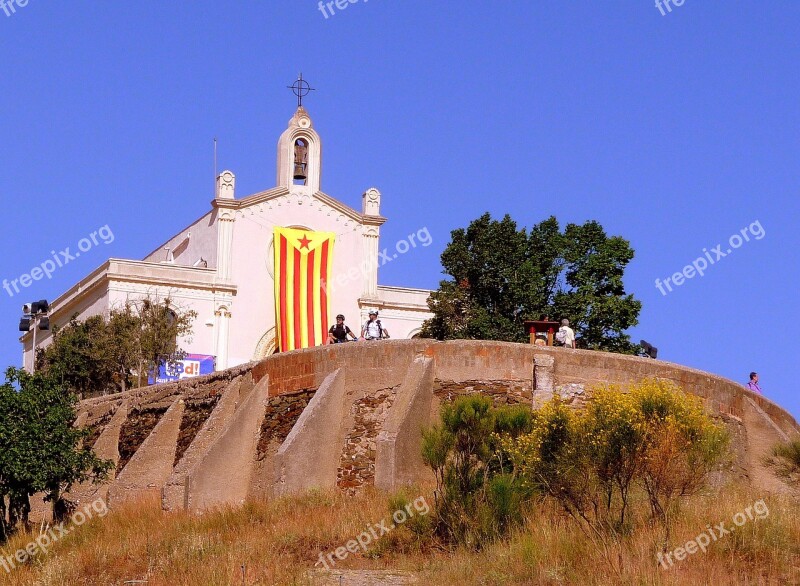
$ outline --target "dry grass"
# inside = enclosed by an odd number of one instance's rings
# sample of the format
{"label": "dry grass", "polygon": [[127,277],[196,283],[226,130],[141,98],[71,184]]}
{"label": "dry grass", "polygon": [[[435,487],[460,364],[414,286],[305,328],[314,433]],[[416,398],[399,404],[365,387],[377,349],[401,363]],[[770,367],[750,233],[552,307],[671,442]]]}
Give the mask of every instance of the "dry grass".
{"label": "dry grass", "polygon": [[[530,518],[526,527],[506,543],[493,545],[476,556],[460,551],[453,558],[431,563],[429,569],[437,584],[579,584],[728,585],[769,584],[800,585],[800,519],[798,503],[783,497],[765,498],[770,514],[764,520],[750,521],[710,546],[706,553],[698,552],[666,570],[657,564],[656,555],[663,541],[663,533],[657,528],[644,525],[620,544],[611,546],[608,550],[584,536],[574,524],[547,506],[538,509],[538,515]],[[692,498],[676,517],[670,550],[693,539],[710,526],[726,521],[726,528],[735,527],[732,521],[734,515],[752,505],[760,496],[744,490],[728,490],[724,494]]]}
{"label": "dry grass", "polygon": [[[14,586],[34,584],[42,586],[109,585],[145,579],[148,586],[242,585],[241,565],[245,565],[245,585],[308,584],[307,573],[317,561],[320,551],[331,552],[372,525],[389,518],[388,497],[377,492],[355,497],[317,493],[301,498],[288,498],[194,517],[181,513],[167,515],[154,508],[125,507],[80,527],[54,546],[53,550],[7,576],[0,566],[0,582]],[[421,584],[449,585],[564,584],[721,584],[780,584],[784,586],[800,584],[800,519],[798,503],[781,496],[767,497],[742,488],[727,488],[724,493],[692,498],[675,519],[672,548],[696,537],[709,526],[723,521],[731,528],[733,516],[763,497],[770,511],[764,520],[750,521],[710,546],[706,553],[698,552],[669,570],[658,567],[655,557],[661,538],[658,530],[645,526],[606,552],[586,537],[569,520],[545,504],[533,508],[527,526],[505,542],[496,543],[477,553],[465,551],[449,552],[430,547],[420,548],[407,528],[398,529],[370,549],[369,557],[353,554],[336,568],[403,569],[418,572]],[[28,544],[32,536],[20,535],[0,549],[5,555]]]}

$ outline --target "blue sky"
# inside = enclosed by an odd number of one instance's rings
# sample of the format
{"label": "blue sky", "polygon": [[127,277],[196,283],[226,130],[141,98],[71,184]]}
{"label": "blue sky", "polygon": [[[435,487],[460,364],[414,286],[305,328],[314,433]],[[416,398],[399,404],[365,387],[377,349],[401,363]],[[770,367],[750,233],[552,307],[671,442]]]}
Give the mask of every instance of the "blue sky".
{"label": "blue sky", "polygon": [[[629,239],[637,252],[625,284],[645,304],[633,340],[645,338],[660,349],[659,357],[745,382],[749,371],[758,370],[765,393],[800,417],[794,337],[800,317],[797,310],[800,165],[800,2],[714,2],[690,0],[663,16],[651,1],[493,2],[446,3],[417,0],[360,0],[325,17],[314,0],[271,0],[267,2],[30,2],[8,17],[0,10],[0,161],[2,196],[0,279],[14,279],[107,224],[115,241],[97,246],[13,298],[0,289],[0,323],[4,324],[0,364],[20,364],[17,322],[22,301],[55,297],[110,257],[140,258],[208,209],[213,193],[213,136],[219,138],[219,167],[234,170],[240,197],[275,185],[275,142],[294,111],[294,98],[286,88],[301,70],[317,89],[305,103],[323,140],[323,190],[359,210],[362,191],[374,185],[383,191],[384,247],[426,226],[434,241],[381,268],[380,283],[435,288],[441,276],[439,258],[451,232],[487,211],[498,217],[508,213],[526,227],[555,214],[562,224],[597,219],[609,232]],[[758,221],[749,241],[664,295],[654,286],[704,254]]]}

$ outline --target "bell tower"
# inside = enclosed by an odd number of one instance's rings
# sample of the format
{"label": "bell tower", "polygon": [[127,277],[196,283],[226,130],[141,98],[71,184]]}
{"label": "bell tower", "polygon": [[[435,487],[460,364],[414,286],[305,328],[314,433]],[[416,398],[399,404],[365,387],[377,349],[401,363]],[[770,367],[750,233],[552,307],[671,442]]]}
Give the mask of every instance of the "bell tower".
{"label": "bell tower", "polygon": [[313,193],[320,191],[321,159],[321,144],[320,137],[313,128],[312,122],[308,113],[302,105],[303,97],[313,90],[300,74],[297,81],[290,87],[298,98],[298,107],[287,128],[281,136],[278,143],[278,162],[277,185],[292,190],[302,186],[304,190]]}
{"label": "bell tower", "polygon": [[288,127],[281,136],[278,143],[278,162],[277,185],[290,189],[294,186],[305,186],[312,194],[320,190],[321,160],[321,144],[320,137],[313,128],[312,122],[306,110],[300,105],[290,121]]}

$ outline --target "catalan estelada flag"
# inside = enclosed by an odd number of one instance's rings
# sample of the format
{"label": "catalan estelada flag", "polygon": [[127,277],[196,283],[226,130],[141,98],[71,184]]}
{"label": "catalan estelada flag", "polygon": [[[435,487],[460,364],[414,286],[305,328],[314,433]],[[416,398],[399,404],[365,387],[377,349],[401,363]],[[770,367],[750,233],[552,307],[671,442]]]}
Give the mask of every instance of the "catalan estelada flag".
{"label": "catalan estelada flag", "polygon": [[327,337],[330,306],[327,283],[332,269],[333,250],[335,232],[316,232],[290,228],[274,227],[276,320],[278,345],[281,352],[324,344]]}

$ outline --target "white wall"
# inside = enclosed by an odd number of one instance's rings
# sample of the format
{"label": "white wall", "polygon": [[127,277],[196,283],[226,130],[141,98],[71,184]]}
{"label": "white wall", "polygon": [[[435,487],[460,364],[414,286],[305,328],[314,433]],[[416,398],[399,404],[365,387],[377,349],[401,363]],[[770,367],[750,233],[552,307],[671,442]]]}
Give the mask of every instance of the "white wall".
{"label": "white wall", "polygon": [[216,210],[212,210],[150,253],[142,260],[150,262],[166,262],[169,253],[164,249],[168,246],[174,258],[174,263],[178,265],[191,266],[202,257],[208,262],[208,268],[216,267],[217,251]]}
{"label": "white wall", "polygon": [[231,337],[229,357],[229,367],[252,360],[257,345],[264,334],[275,327],[275,310],[273,269],[274,253],[272,246],[274,227],[302,227],[314,231],[336,232],[329,292],[331,299],[331,314],[328,319],[331,326],[335,321],[334,316],[341,312],[348,318],[346,323],[355,331],[358,323],[359,306],[358,301],[363,289],[364,278],[358,266],[364,261],[361,225],[309,195],[294,193],[238,211],[235,218],[232,252],[232,282],[238,286],[231,318]]}

